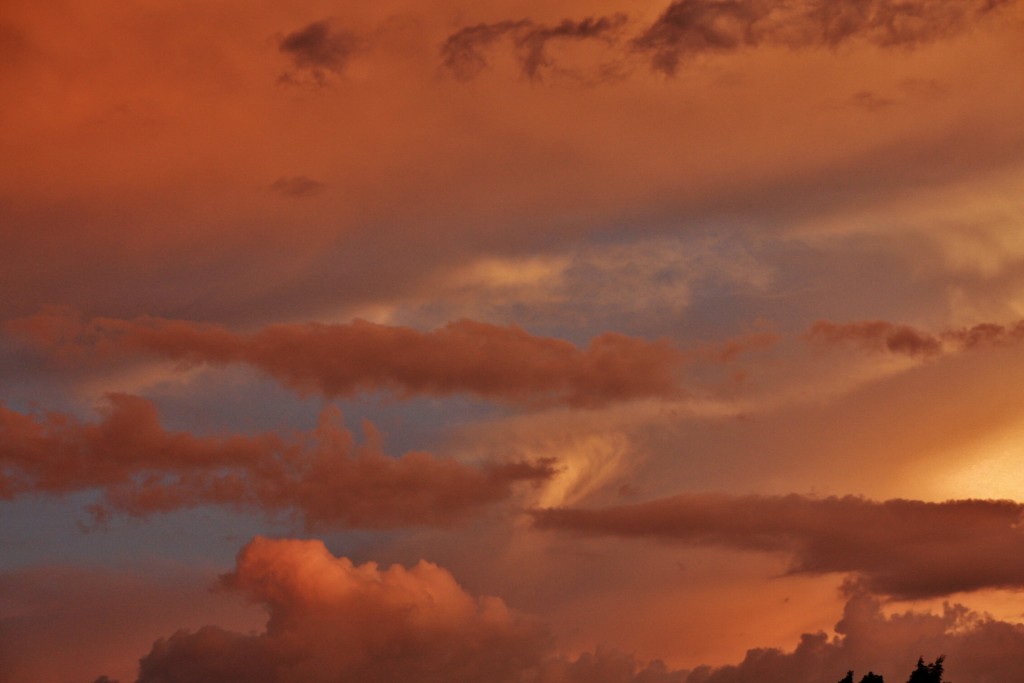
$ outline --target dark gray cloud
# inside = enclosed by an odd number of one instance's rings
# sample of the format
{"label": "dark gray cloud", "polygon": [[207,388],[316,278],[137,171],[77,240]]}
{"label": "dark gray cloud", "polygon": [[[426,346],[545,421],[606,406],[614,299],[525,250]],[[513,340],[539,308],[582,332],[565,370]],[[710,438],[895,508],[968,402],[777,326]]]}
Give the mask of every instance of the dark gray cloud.
{"label": "dark gray cloud", "polygon": [[778,496],[734,496],[722,494],[688,494],[636,504],[599,509],[546,509],[533,512],[536,527],[582,534],[654,538],[701,546],[717,546],[752,551],[780,553],[791,558],[791,574],[850,573],[872,592],[903,598],[926,598],[988,588],[1024,588],[1024,531],[1021,527],[1024,504],[1010,501],[962,500],[937,503],[900,499],[878,502],[852,496],[818,499],[798,495]]}
{"label": "dark gray cloud", "polygon": [[[654,22],[630,41],[631,50],[649,57],[653,69],[672,75],[683,60],[700,54],[729,52],[761,45],[778,45],[792,48],[833,47],[856,38],[883,47],[912,47],[948,37],[968,29],[975,21],[1003,5],[1013,4],[1018,0],[674,0]],[[606,39],[629,22],[625,14],[569,20],[548,27],[529,19],[509,20],[468,26],[450,35],[440,48],[444,65],[463,80],[474,77],[488,65],[486,54],[500,39],[509,37],[517,52],[523,74],[532,79],[540,78],[543,69],[554,66],[545,49],[550,41],[560,39]]]}
{"label": "dark gray cloud", "polygon": [[500,39],[509,37],[517,53],[523,75],[531,79],[539,79],[544,68],[551,68],[555,65],[546,50],[550,42],[560,40],[578,40],[609,39],[615,31],[627,24],[627,18],[623,13],[609,16],[590,17],[579,20],[566,19],[554,25],[538,24],[528,19],[514,21],[510,20],[493,23],[483,23],[464,28],[449,36],[441,47],[441,53],[444,65],[460,78],[466,79],[474,77],[488,65],[484,52]]}
{"label": "dark gray cloud", "polygon": [[683,60],[702,53],[725,52],[766,44],[793,47],[833,47],[849,40],[861,39],[883,47],[901,46],[910,47],[930,42],[966,30],[980,17],[1002,5],[1013,4],[1014,0],[675,0],[651,26],[633,40],[633,49],[649,55],[653,68],[672,75]]}
{"label": "dark gray cloud", "polygon": [[[290,57],[296,70],[306,73],[319,83],[324,83],[328,73],[340,73],[344,68],[351,57],[359,50],[359,40],[353,32],[334,28],[330,20],[321,20],[312,23],[297,31],[284,35],[279,44],[279,50]],[[288,74],[284,74],[283,80],[295,80]]]}

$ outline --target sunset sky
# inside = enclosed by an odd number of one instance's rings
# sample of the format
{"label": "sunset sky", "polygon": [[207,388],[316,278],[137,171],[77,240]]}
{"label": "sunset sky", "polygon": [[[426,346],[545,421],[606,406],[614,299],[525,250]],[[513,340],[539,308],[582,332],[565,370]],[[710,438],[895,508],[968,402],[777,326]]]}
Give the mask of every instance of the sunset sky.
{"label": "sunset sky", "polygon": [[833,683],[852,670],[903,682],[917,660],[942,656],[954,683],[1007,683],[1024,674],[1024,3],[1013,0],[413,0],[256,2],[3,0],[0,16],[0,683]]}

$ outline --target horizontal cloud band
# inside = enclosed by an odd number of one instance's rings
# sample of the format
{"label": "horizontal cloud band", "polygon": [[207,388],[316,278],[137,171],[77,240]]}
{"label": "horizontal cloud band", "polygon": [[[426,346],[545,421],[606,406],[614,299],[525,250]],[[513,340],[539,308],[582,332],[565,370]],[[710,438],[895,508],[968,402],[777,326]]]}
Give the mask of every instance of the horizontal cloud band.
{"label": "horizontal cloud band", "polygon": [[468,394],[522,404],[560,403],[576,407],[595,407],[618,401],[648,397],[665,397],[678,394],[677,376],[684,355],[665,340],[651,342],[610,332],[594,338],[585,350],[563,340],[534,336],[518,327],[460,320],[430,332],[357,320],[347,324],[277,324],[250,334],[239,334],[218,326],[155,318],[128,320],[96,318],[86,322],[66,311],[52,311],[8,322],[5,329],[69,360],[88,356],[110,359],[132,354],[152,354],[187,364],[247,364],[259,369],[299,392],[316,392],[329,397],[349,396],[364,391],[387,390],[402,396]]}
{"label": "horizontal cloud band", "polygon": [[507,498],[515,482],[545,480],[556,473],[552,461],[520,462],[475,466],[421,452],[411,452],[395,459],[384,454],[372,425],[363,425],[369,436],[367,444],[357,445],[334,408],[325,409],[315,432],[286,438],[274,433],[217,437],[168,432],[160,424],[154,404],[137,396],[110,394],[103,421],[86,424],[66,414],[25,415],[0,406],[0,499],[25,494],[60,494],[97,489],[103,492],[103,502],[92,509],[99,520],[116,511],[139,516],[208,504],[260,510],[269,514],[296,513],[310,526],[381,528],[415,525],[450,524],[468,516],[481,507]]}
{"label": "horizontal cloud band", "polygon": [[1024,504],[1010,501],[964,500],[937,503],[900,499],[878,502],[852,496],[818,499],[798,495],[776,496],[735,496],[720,494],[688,494],[636,504],[598,509],[543,509],[532,512],[537,528],[575,532],[580,534],[655,538],[693,545],[726,547],[744,550],[782,553],[792,558],[792,574],[854,573],[870,591],[902,598],[925,598],[987,588],[1024,588],[1024,531],[1021,527]]}

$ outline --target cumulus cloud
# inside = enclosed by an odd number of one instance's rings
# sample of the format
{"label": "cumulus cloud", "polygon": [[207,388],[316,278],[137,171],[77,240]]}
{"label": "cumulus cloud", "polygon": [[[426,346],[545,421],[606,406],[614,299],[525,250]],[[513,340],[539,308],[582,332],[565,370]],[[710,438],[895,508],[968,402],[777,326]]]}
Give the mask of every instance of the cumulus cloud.
{"label": "cumulus cloud", "polygon": [[539,659],[549,640],[541,626],[510,611],[500,599],[486,596],[477,598],[465,591],[446,570],[424,560],[409,569],[396,564],[384,570],[373,563],[354,565],[348,558],[332,556],[321,541],[255,539],[239,553],[235,571],[224,578],[223,584],[265,607],[269,616],[265,633],[246,635],[208,626],[194,632],[182,631],[157,642],[141,661],[138,683],[233,680],[267,683],[315,683],[339,680],[433,682],[513,681],[521,670]]}
{"label": "cumulus cloud", "polygon": [[483,23],[463,28],[447,37],[441,48],[442,63],[459,78],[467,79],[478,75],[487,65],[485,51],[502,38],[509,37],[516,50],[523,76],[532,79],[540,79],[543,69],[554,67],[553,62],[547,51],[548,44],[553,41],[564,40],[580,41],[598,39],[607,40],[628,21],[624,14],[615,14],[610,16],[588,17],[581,20],[566,19],[554,25],[538,24],[528,19]]}
{"label": "cumulus cloud", "polygon": [[984,323],[934,334],[906,325],[895,324],[887,321],[864,321],[852,323],[835,323],[828,321],[818,321],[805,333],[805,338],[811,342],[823,346],[850,344],[869,350],[918,357],[938,356],[944,353],[996,346],[1003,346],[1024,340],[1024,320],[1008,326],[996,323]]}
{"label": "cumulus cloud", "polygon": [[[352,32],[335,28],[329,20],[319,20],[311,23],[301,29],[285,35],[279,42],[279,50],[290,57],[296,71],[307,75],[320,84],[326,82],[328,74],[339,74],[359,48],[359,40]],[[293,78],[291,74],[285,74],[284,81]]]}
{"label": "cumulus cloud", "polygon": [[309,525],[373,528],[454,523],[484,506],[507,498],[515,482],[544,480],[556,474],[551,461],[498,463],[475,466],[421,452],[411,452],[397,458],[384,454],[376,431],[366,422],[367,443],[357,444],[335,408],[326,408],[314,433],[285,436],[277,434],[202,436],[164,430],[153,403],[141,397],[117,394],[109,396],[102,421],[88,424],[64,413],[24,414],[0,406],[0,499],[27,494],[62,494],[87,490],[101,490],[103,499],[91,509],[100,522],[114,511],[139,516],[208,504],[260,510],[270,514],[295,514]]}
{"label": "cumulus cloud", "polygon": [[187,364],[222,365],[240,363],[251,365],[301,393],[315,392],[329,397],[350,396],[363,391],[387,390],[400,396],[471,394],[485,398],[530,405],[559,403],[575,407],[598,407],[615,401],[679,395],[678,374],[684,355],[665,340],[651,342],[614,333],[597,335],[584,350],[564,340],[534,336],[518,327],[459,320],[430,332],[357,320],[347,324],[277,324],[251,334],[238,334],[218,326],[155,318],[128,320],[97,318],[87,321],[65,311],[51,311],[7,323],[7,331],[49,350],[66,360],[77,360],[89,354],[112,357],[124,354],[152,354]]}
{"label": "cumulus cloud", "polygon": [[497,597],[470,595],[447,570],[424,560],[409,569],[398,564],[385,569],[371,562],[357,566],[346,557],[334,557],[319,540],[275,540],[257,537],[239,552],[235,571],[222,578],[222,585],[263,606],[269,615],[264,632],[243,634],[208,625],[194,631],[182,630],[157,641],[140,662],[137,683],[189,683],[203,681],[246,681],[250,683],[323,683],[345,680],[369,682],[450,683],[683,683],[684,672],[672,672],[660,661],[645,663],[608,647],[570,659],[551,655],[552,640],[542,623],[512,611]]}
{"label": "cumulus cloud", "polygon": [[818,499],[798,495],[778,496],[733,496],[721,494],[688,494],[641,503],[598,509],[550,508],[532,512],[537,528],[576,532],[580,534],[654,538],[701,546],[716,546],[752,551],[780,553],[791,557],[791,574],[851,573],[870,591],[900,598],[925,598],[988,588],[1024,588],[1024,532],[1021,527],[1024,504],[1009,501],[963,500],[936,503],[899,499],[877,502],[853,496]]}
{"label": "cumulus cloud", "polygon": [[888,680],[902,680],[914,667],[914,662],[922,656],[929,661],[945,653],[945,668],[950,680],[990,683],[1012,680],[1019,676],[1019,659],[1024,650],[1024,626],[994,619],[957,604],[947,604],[941,614],[909,611],[885,616],[879,600],[856,590],[846,604],[842,618],[835,626],[836,636],[830,639],[825,633],[803,634],[794,650],[786,652],[776,648],[750,649],[741,663],[716,668],[700,667],[689,674],[685,683],[815,683],[837,680],[848,670],[855,670],[859,676],[872,671]]}
{"label": "cumulus cloud", "polygon": [[651,26],[632,41],[634,50],[650,55],[653,68],[672,75],[682,61],[699,54],[713,52],[722,53],[765,44],[796,48],[818,46],[833,47],[849,40],[859,39],[884,47],[903,46],[910,47],[930,42],[965,30],[980,17],[1014,0],[964,0],[960,2],[936,2],[932,0],[739,0],[674,0]]}

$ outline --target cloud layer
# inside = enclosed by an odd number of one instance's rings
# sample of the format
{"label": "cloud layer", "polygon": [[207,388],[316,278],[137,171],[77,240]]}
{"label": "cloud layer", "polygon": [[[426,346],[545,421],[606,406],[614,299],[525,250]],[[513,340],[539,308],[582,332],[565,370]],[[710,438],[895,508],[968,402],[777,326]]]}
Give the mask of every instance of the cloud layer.
{"label": "cloud layer", "polygon": [[785,496],[733,496],[721,494],[689,494],[641,503],[598,509],[544,509],[533,512],[536,527],[582,534],[655,538],[688,544],[787,554],[792,560],[789,571],[794,574],[851,573],[872,592],[908,599],[933,597],[987,588],[1024,588],[1024,532],[1020,529],[1024,504],[1010,501],[966,500],[935,503],[911,500],[872,501],[852,496],[817,499],[794,494]]}
{"label": "cloud layer", "polygon": [[552,462],[498,464],[474,466],[416,451],[395,459],[383,453],[377,432],[367,423],[368,443],[357,445],[335,409],[325,409],[316,432],[285,437],[277,434],[206,436],[164,430],[153,403],[140,397],[117,394],[109,396],[102,422],[84,423],[67,414],[25,415],[0,406],[0,497],[8,499],[27,494],[60,494],[97,489],[103,492],[102,502],[91,509],[100,522],[113,511],[139,516],[208,504],[297,516],[310,526],[382,528],[411,525],[452,524],[484,506],[507,498],[515,481],[543,481],[556,473]]}

